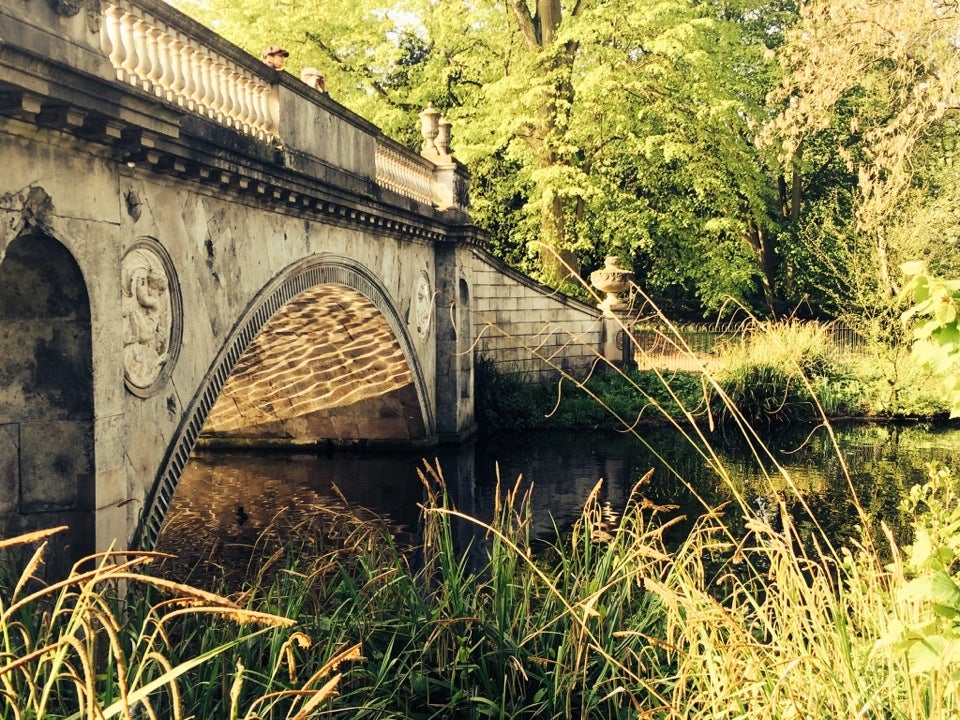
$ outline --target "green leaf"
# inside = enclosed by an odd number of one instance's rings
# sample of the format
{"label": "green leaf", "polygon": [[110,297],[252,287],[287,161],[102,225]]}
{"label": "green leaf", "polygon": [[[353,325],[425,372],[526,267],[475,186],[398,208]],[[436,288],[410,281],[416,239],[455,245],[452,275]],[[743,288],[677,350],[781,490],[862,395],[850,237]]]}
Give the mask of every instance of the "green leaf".
{"label": "green leaf", "polygon": [[[898,597],[902,600],[935,604],[960,609],[960,587],[945,573],[941,571],[934,571],[911,581],[900,590]],[[929,557],[936,556],[932,553]]]}

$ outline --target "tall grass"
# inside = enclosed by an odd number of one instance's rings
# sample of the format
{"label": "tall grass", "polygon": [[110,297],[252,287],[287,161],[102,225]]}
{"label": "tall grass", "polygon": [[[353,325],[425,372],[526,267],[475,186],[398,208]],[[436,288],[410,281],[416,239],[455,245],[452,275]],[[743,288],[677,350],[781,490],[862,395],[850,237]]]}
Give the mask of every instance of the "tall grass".
{"label": "tall grass", "polygon": [[[103,553],[76,564],[66,578],[48,584],[34,577],[44,560],[47,537],[65,528],[57,528],[0,541],[0,550],[8,562],[26,548],[28,560],[19,573],[7,562],[0,583],[0,718],[67,718],[83,720],[196,717],[196,708],[184,704],[184,691],[225,654],[266,633],[287,632],[294,623],[288,618],[243,606],[213,593],[139,572],[156,557],[148,553]],[[340,677],[314,677],[294,690],[252,698],[248,704],[241,703],[240,692],[244,683],[244,668],[239,664],[221,677],[229,683],[228,702],[222,717],[260,717],[263,711],[282,706],[289,710],[287,717],[305,718],[332,693]],[[232,628],[233,632],[174,661],[182,624],[190,622]]]}
{"label": "tall grass", "polygon": [[[758,322],[734,339],[725,341],[717,348],[723,359],[715,375],[728,399],[745,419],[756,426],[803,420],[820,420],[821,410],[830,416],[863,414],[866,408],[867,390],[853,360],[839,356],[828,326],[822,324],[789,320],[776,322]],[[721,415],[725,414],[725,406],[722,402],[718,409]]]}
{"label": "tall grass", "polygon": [[[311,650],[296,647],[289,636],[260,635],[224,654],[225,667],[241,663],[254,695],[283,694],[295,686],[292,676],[312,676],[338,648],[351,648],[353,661],[343,668],[337,696],[326,699],[322,717],[359,718],[793,718],[951,718],[960,713],[956,569],[960,517],[954,476],[940,469],[906,501],[915,518],[918,542],[902,551],[889,535],[882,538],[884,554],[870,536],[841,549],[800,543],[784,506],[780,523],[751,519],[743,535],[733,535],[721,508],[703,515],[680,547],[667,548],[663,533],[678,518],[644,500],[641,481],[620,516],[612,519],[593,492],[572,530],[558,533],[547,551],[535,547],[529,534],[531,493],[520,483],[501,491],[502,500],[489,523],[462,515],[449,501],[439,469],[426,465],[423,541],[419,554],[394,545],[389,534],[372,535],[318,558],[300,551],[310,539],[294,536],[284,558],[270,557],[272,581],[237,595],[248,610],[265,609],[297,619],[296,632],[322,640]],[[193,619],[180,630],[192,657],[222,645],[225,624]],[[202,697],[202,686],[219,680],[216,673],[181,690],[183,707],[217,708]],[[257,717],[285,717],[278,707]],[[198,717],[219,717],[227,713],[203,712]]]}
{"label": "tall grass", "polygon": [[[502,501],[490,522],[469,518],[452,507],[437,467],[425,466],[424,540],[419,555],[395,546],[389,533],[363,533],[320,557],[303,553],[310,536],[293,534],[285,554],[264,557],[259,579],[228,598],[135,573],[127,563],[102,563],[59,584],[27,591],[28,578],[3,598],[4,664],[0,669],[5,717],[143,717],[152,717],[301,718],[638,718],[955,718],[960,712],[960,590],[956,585],[960,522],[956,477],[939,467],[905,502],[916,517],[916,543],[901,551],[890,537],[883,538],[893,562],[883,562],[871,537],[835,552],[824,544],[805,551],[784,508],[781,524],[752,519],[742,537],[732,534],[720,509],[705,514],[678,548],[668,548],[663,540],[672,512],[644,501],[641,481],[620,516],[612,519],[593,492],[573,529],[558,533],[548,551],[536,551],[529,534],[531,493],[520,483],[501,492]],[[114,579],[176,594],[168,601],[130,590],[121,613],[111,609]],[[247,619],[265,624],[254,632],[242,630]]]}

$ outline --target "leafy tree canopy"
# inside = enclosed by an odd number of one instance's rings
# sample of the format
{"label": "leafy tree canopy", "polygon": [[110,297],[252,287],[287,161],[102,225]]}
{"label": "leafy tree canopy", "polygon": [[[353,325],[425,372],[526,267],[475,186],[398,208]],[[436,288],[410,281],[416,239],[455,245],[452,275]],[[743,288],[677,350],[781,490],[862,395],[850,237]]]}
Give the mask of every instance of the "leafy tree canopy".
{"label": "leafy tree canopy", "polygon": [[888,0],[869,2],[850,0],[812,0],[803,5],[800,22],[789,34],[781,55],[787,73],[781,87],[771,95],[771,102],[784,108],[768,128],[782,163],[809,166],[808,149],[815,148],[820,166],[845,167],[848,181],[837,172],[818,181],[821,203],[814,211],[821,228],[808,224],[804,236],[814,258],[821,260],[822,279],[838,307],[857,315],[894,317],[899,265],[911,260],[925,259],[938,268],[953,266],[958,231],[956,166],[954,159],[960,66],[957,43],[958,3],[935,0]]}

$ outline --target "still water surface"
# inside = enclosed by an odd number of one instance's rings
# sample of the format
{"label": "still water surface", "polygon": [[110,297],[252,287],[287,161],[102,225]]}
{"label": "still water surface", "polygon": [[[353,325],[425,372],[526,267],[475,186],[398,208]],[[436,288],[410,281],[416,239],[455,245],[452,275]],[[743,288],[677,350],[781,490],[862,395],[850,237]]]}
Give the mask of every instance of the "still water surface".
{"label": "still water surface", "polygon": [[[424,491],[418,472],[426,462],[438,463],[458,509],[487,521],[493,512],[498,477],[509,487],[521,476],[525,487],[532,484],[534,533],[541,538],[552,538],[554,523],[560,530],[573,524],[591,490],[602,479],[601,498],[615,514],[623,508],[639,479],[653,468],[653,477],[638,491],[655,504],[679,506],[674,512],[693,519],[703,513],[703,503],[715,507],[741,493],[747,504],[759,509],[779,498],[794,498],[787,488],[792,482],[817,518],[836,538],[851,532],[857,520],[851,487],[872,517],[885,520],[896,529],[904,525],[897,506],[906,488],[924,480],[931,460],[960,468],[960,429],[888,425],[854,425],[835,428],[836,447],[825,429],[802,426],[779,431],[765,442],[772,456],[759,461],[747,442],[713,437],[708,445],[718,454],[713,458],[704,446],[669,428],[645,429],[640,438],[613,432],[542,432],[480,437],[461,446],[437,450],[424,459],[423,454],[367,455],[351,452],[308,454],[198,452],[189,464],[176,493],[159,543],[160,549],[203,555],[217,546],[249,544],[281,514],[290,522],[368,511],[388,518],[399,537],[415,541]],[[787,502],[801,523],[807,515],[793,499]],[[721,480],[718,465],[733,479],[729,484]]]}

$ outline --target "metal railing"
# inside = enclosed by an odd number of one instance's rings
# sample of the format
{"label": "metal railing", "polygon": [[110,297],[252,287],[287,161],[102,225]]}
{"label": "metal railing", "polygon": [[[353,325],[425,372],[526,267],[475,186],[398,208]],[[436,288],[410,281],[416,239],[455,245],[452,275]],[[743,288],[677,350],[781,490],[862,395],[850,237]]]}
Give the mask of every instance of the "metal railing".
{"label": "metal railing", "polygon": [[[638,368],[643,369],[661,368],[688,371],[696,371],[717,366],[724,345],[740,341],[758,329],[749,327],[723,328],[712,325],[688,325],[676,326],[676,331],[666,327],[644,325],[633,328],[634,348],[634,358]],[[832,341],[837,357],[861,356],[867,353],[867,342],[854,329],[844,325],[831,324],[824,326]]]}

